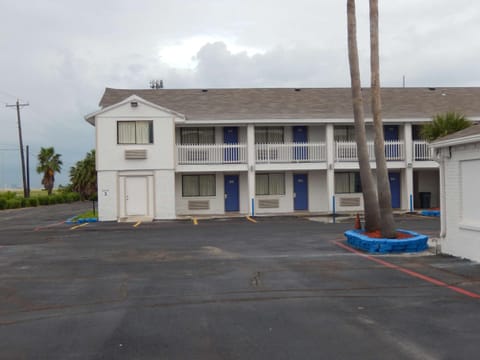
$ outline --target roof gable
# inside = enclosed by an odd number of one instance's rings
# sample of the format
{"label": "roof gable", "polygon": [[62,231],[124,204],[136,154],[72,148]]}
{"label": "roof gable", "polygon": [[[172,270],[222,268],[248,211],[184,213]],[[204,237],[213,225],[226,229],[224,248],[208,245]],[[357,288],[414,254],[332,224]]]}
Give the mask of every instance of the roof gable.
{"label": "roof gable", "polygon": [[85,116],[85,120],[94,125],[95,117],[99,115],[103,114],[128,104],[136,103],[144,105],[163,112],[168,113],[176,117],[181,119],[185,119],[184,115],[162,106],[148,101],[139,96],[135,94],[133,94],[120,101],[104,107],[97,111],[89,114]]}

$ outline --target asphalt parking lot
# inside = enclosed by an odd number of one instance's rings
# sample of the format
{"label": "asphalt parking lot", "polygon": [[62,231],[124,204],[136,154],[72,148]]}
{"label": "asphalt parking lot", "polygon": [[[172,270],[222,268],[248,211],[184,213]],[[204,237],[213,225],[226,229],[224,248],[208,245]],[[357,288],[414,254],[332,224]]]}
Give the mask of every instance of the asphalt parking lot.
{"label": "asphalt parking lot", "polygon": [[[364,256],[346,247],[342,233],[354,223],[327,224],[300,217],[268,217],[255,219],[235,218],[192,221],[161,221],[150,223],[96,223],[76,226],[63,223],[65,219],[88,208],[89,203],[0,211],[0,359],[470,359],[477,358],[480,335],[480,264],[429,252],[411,255]],[[398,227],[420,231],[434,237],[440,232],[438,219],[402,216],[397,218]]]}

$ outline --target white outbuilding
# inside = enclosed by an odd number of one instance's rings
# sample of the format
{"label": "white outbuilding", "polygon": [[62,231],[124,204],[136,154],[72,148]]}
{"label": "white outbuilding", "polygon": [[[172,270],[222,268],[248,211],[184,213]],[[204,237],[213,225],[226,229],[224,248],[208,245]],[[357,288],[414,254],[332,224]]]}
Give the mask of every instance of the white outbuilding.
{"label": "white outbuilding", "polygon": [[480,124],[479,124],[441,138],[430,145],[436,150],[440,168],[441,241],[440,245],[442,253],[454,255],[476,261],[480,261]]}

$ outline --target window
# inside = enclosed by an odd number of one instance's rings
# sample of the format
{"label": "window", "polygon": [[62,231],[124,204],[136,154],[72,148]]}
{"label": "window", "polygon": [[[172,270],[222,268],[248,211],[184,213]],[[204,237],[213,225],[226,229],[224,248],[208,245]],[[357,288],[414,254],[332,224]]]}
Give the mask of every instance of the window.
{"label": "window", "polygon": [[362,191],[361,188],[360,177],[358,172],[341,172],[339,173],[335,173],[335,193],[358,193]]}
{"label": "window", "polygon": [[256,195],[285,195],[285,174],[277,174],[271,173],[273,174],[256,174]]}
{"label": "window", "polygon": [[354,127],[352,126],[336,126],[334,129],[334,140],[337,141],[355,141],[355,134]]}
{"label": "window", "polygon": [[182,193],[183,197],[213,196],[217,195],[216,194],[216,189],[215,174],[210,174],[206,175],[182,175]]}
{"label": "window", "polygon": [[117,144],[153,144],[153,121],[117,121]]}
{"label": "window", "polygon": [[284,127],[255,127],[255,144],[279,144],[284,143]]}
{"label": "window", "polygon": [[193,128],[188,127],[184,128],[181,128],[180,131],[181,140],[181,144],[191,145],[202,144],[215,144],[215,129],[212,127],[205,127]]}

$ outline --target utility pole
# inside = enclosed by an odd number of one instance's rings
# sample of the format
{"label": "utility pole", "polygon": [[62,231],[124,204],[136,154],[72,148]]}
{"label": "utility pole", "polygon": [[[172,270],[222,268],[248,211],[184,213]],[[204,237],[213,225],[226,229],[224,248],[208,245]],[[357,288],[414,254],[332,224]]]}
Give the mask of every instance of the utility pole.
{"label": "utility pole", "polygon": [[8,105],[7,103],[6,107],[16,107],[18,124],[19,139],[20,149],[21,160],[22,176],[23,183],[24,197],[26,198],[29,196],[27,186],[26,174],[25,169],[25,161],[23,145],[22,134],[21,125],[20,108],[24,106],[28,106],[30,104],[26,103],[23,103],[25,104],[20,103],[18,99],[17,100],[15,105]]}
{"label": "utility pole", "polygon": [[26,145],[26,174],[27,192],[27,197],[30,197],[30,170],[29,149],[29,145]]}

